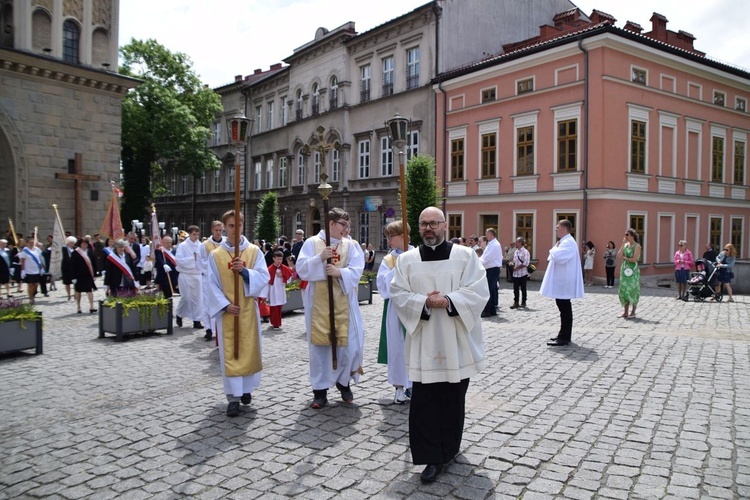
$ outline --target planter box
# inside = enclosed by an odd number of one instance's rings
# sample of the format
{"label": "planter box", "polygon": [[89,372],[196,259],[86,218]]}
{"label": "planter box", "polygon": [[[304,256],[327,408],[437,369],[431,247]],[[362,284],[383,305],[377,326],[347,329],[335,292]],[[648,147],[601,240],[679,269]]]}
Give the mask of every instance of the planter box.
{"label": "planter box", "polygon": [[368,304],[372,304],[372,280],[371,280],[364,284],[360,283],[358,289],[358,302],[368,301]]}
{"label": "planter box", "polygon": [[302,290],[298,289],[299,290],[292,290],[287,292],[287,303],[282,306],[282,313],[290,312],[299,309],[303,309],[302,294]]}
{"label": "planter box", "polygon": [[15,352],[30,349],[35,349],[35,354],[43,354],[42,315],[40,311],[36,320],[27,320],[23,321],[23,327],[20,321],[8,321],[0,323],[0,352]]}
{"label": "planter box", "polygon": [[142,325],[141,316],[138,310],[134,309],[130,310],[127,316],[124,315],[124,309],[122,303],[118,302],[115,308],[105,307],[103,301],[99,301],[99,338],[104,338],[106,333],[112,333],[116,335],[115,341],[121,342],[125,334],[166,329],[169,336],[173,333],[172,319],[173,313],[173,304],[172,299],[169,299],[169,305],[166,314],[160,315],[158,306],[152,306],[151,317],[152,321]]}

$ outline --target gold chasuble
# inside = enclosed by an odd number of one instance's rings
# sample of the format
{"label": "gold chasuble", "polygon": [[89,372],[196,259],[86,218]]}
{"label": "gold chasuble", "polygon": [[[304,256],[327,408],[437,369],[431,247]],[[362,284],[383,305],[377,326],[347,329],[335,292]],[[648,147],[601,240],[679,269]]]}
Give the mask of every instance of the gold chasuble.
{"label": "gold chasuble", "polygon": [[209,255],[212,251],[221,246],[221,242],[217,243],[215,243],[212,239],[212,237],[209,237],[203,244],[205,249],[206,255]]}
{"label": "gold chasuble", "polygon": [[[239,305],[241,312],[239,318],[240,331],[239,336],[239,359],[234,359],[234,316],[225,313],[221,316],[225,366],[225,373],[226,377],[245,376],[260,372],[262,367],[260,338],[257,320],[255,297],[245,297],[243,277],[240,277],[240,301]],[[223,248],[217,248],[212,252],[216,266],[219,271],[223,292],[228,301],[234,302],[234,274],[231,270],[231,266],[234,255]],[[258,249],[255,245],[250,245],[239,254],[246,267],[253,267],[256,261]]]}
{"label": "gold chasuble", "polygon": [[[327,346],[331,345],[330,337],[329,300],[327,279],[316,283],[313,298],[313,308],[311,316],[311,343],[314,345]],[[344,293],[337,278],[332,278],[335,322],[337,346],[346,348],[348,341],[349,311],[349,303],[348,298]],[[348,261],[349,240],[342,240],[336,246],[332,246],[333,250],[332,262],[336,267],[345,268]],[[318,236],[314,236],[315,254],[319,255],[325,248],[325,241]]]}

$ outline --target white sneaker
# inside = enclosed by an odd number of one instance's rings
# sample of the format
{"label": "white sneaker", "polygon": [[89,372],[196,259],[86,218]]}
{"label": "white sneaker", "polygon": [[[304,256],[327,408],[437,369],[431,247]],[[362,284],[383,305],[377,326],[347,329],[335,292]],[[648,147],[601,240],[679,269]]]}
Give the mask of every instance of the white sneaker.
{"label": "white sneaker", "polygon": [[395,394],[393,403],[401,405],[405,404],[408,399],[405,394],[403,388],[397,388]]}

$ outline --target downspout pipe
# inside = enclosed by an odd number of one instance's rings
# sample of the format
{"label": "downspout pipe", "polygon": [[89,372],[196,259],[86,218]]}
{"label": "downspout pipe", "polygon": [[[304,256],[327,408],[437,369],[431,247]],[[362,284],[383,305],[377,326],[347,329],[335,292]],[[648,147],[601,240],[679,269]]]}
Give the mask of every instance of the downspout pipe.
{"label": "downspout pipe", "polygon": [[588,52],[583,46],[583,36],[578,36],[578,47],[582,52],[584,56],[584,91],[583,114],[584,118],[583,137],[583,148],[582,163],[581,167],[583,172],[583,192],[581,222],[581,238],[578,243],[582,244],[587,241],[587,223],[588,201],[588,175],[589,171],[588,167],[589,149],[589,86],[589,56]]}
{"label": "downspout pipe", "polygon": [[[248,187],[249,186],[248,179],[249,172],[248,171],[248,158],[250,151],[250,143],[252,140],[252,127],[249,132],[247,144],[245,146],[245,152],[243,162],[244,185],[242,187],[243,191],[242,198],[244,202],[242,211],[246,225],[249,224],[248,205],[249,205],[248,196],[249,192]],[[247,93],[249,89],[247,87],[239,89],[243,97],[243,116],[247,117],[248,103],[248,97]]]}
{"label": "downspout pipe", "polygon": [[[440,56],[440,20],[442,9],[438,4],[438,0],[434,0],[432,7],[436,22],[435,33],[435,74],[438,78],[440,70],[439,64]],[[442,110],[443,108],[441,127],[435,127],[434,136],[434,143],[437,147],[438,141],[438,134],[444,135],[444,130],[447,118],[446,107],[446,94],[442,87],[442,80],[438,80],[438,88],[443,102]],[[439,154],[442,158],[444,170],[441,179],[441,189],[442,197],[441,208],[444,214],[446,209],[446,200],[445,196],[446,184],[446,175],[447,171],[446,164],[446,148],[444,143],[441,152],[436,151],[436,159]],[[436,125],[437,123],[438,106],[436,98],[435,103],[435,107]]]}

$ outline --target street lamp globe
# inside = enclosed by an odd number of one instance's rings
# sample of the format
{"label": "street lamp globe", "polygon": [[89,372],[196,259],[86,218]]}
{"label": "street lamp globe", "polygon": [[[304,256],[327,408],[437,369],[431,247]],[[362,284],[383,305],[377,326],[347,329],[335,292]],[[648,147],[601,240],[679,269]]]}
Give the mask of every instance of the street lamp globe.
{"label": "street lamp globe", "polygon": [[226,121],[227,125],[228,143],[234,145],[238,145],[245,144],[253,124],[253,120],[242,115],[234,115],[236,116],[227,117]]}
{"label": "street lamp globe", "polygon": [[393,148],[399,151],[403,151],[407,143],[408,130],[409,126],[409,120],[403,117],[397,112],[393,118],[385,122],[389,137]]}

